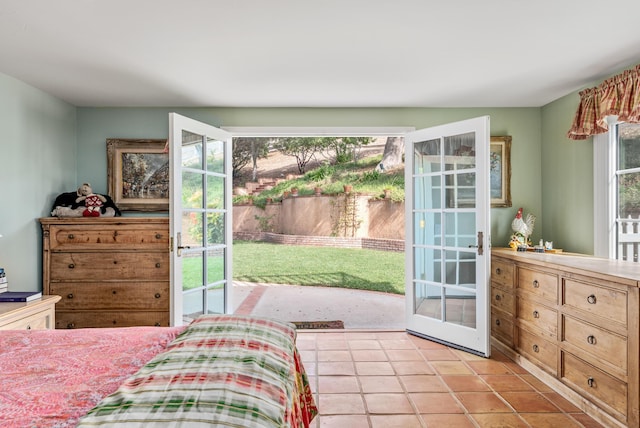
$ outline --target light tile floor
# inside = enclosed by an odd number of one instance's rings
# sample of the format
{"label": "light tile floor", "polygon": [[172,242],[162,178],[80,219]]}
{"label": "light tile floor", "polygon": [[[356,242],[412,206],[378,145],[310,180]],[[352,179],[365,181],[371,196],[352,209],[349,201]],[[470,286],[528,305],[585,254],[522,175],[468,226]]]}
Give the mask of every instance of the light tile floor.
{"label": "light tile floor", "polygon": [[490,360],[412,336],[402,331],[307,330],[299,332],[297,344],[321,413],[312,423],[312,428],[358,428],[362,427],[385,428],[442,427],[451,428],[492,427],[571,428],[576,427],[593,428],[602,426],[495,349]]}

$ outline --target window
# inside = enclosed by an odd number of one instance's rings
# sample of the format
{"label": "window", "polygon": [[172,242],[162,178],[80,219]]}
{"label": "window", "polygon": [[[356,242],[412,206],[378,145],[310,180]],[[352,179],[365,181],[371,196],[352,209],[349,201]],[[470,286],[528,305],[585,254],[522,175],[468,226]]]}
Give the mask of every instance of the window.
{"label": "window", "polygon": [[595,226],[594,237],[594,251],[596,255],[622,260],[638,262],[640,250],[640,124],[610,123],[609,133],[594,136],[594,193],[595,208],[594,219]]}

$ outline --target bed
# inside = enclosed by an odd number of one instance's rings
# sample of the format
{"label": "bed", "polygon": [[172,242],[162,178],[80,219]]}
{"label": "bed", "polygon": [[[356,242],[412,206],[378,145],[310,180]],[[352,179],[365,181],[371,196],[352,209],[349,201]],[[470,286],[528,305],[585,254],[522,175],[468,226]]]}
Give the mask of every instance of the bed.
{"label": "bed", "polygon": [[306,374],[295,346],[296,330],[292,324],[260,317],[225,315],[204,315],[185,327],[142,327],[60,330],[0,331],[0,427],[18,427],[173,426],[268,427],[308,427],[317,412]]}

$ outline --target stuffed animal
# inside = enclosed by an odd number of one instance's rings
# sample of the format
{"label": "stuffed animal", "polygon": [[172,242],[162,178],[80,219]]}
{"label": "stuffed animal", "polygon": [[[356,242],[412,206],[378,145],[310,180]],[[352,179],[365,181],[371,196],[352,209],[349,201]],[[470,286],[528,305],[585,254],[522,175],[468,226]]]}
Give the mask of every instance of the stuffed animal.
{"label": "stuffed animal", "polygon": [[75,202],[80,205],[84,200],[85,209],[82,214],[85,217],[99,217],[101,213],[101,208],[104,204],[107,201],[105,197],[99,194],[94,194],[91,187],[90,183],[84,183],[78,188],[77,193],[78,197],[77,197]]}

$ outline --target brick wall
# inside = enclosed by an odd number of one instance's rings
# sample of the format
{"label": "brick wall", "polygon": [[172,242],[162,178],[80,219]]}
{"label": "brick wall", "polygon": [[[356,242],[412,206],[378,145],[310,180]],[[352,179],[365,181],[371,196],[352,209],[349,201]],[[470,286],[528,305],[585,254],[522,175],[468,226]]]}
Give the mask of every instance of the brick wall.
{"label": "brick wall", "polygon": [[259,241],[289,245],[323,246],[327,247],[348,248],[361,248],[377,250],[403,252],[405,247],[404,240],[390,239],[366,238],[354,238],[340,237],[320,236],[288,235],[265,232],[234,232],[233,238],[237,240],[242,240]]}

